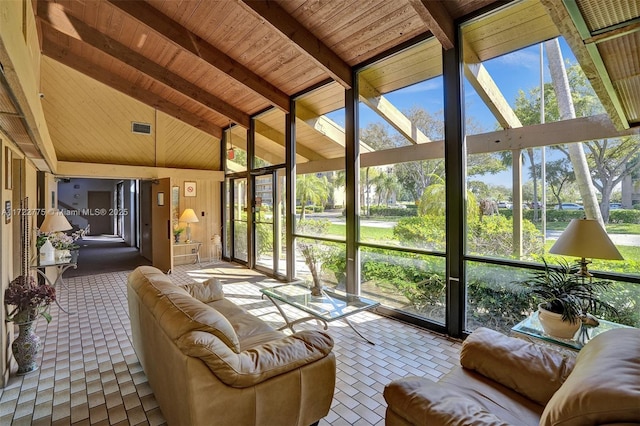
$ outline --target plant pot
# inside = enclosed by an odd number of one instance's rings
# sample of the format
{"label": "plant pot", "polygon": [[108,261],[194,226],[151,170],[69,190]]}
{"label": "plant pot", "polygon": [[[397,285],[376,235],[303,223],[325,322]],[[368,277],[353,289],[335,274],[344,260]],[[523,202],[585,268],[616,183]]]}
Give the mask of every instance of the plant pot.
{"label": "plant pot", "polygon": [[38,365],[36,360],[41,344],[40,339],[34,331],[35,327],[35,321],[32,321],[19,324],[19,334],[12,344],[12,352],[18,364],[17,375],[23,375],[38,369]]}
{"label": "plant pot", "polygon": [[579,320],[574,323],[562,320],[562,314],[555,313],[542,308],[539,304],[538,309],[538,317],[543,329],[548,335],[559,338],[572,339],[580,327],[581,323]]}
{"label": "plant pot", "polygon": [[180,242],[180,234],[175,234],[174,236],[174,240],[176,244]]}

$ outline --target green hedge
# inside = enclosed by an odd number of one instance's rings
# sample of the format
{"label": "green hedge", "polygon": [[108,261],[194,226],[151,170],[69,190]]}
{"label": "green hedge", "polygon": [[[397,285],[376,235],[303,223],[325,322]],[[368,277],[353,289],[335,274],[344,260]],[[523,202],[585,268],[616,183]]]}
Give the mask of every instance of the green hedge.
{"label": "green hedge", "polygon": [[640,224],[640,210],[620,209],[610,210],[609,223],[621,223]]}
{"label": "green hedge", "polygon": [[385,217],[389,216],[400,217],[409,217],[417,215],[417,209],[413,208],[403,208],[380,206],[369,206],[370,216],[381,216]]}

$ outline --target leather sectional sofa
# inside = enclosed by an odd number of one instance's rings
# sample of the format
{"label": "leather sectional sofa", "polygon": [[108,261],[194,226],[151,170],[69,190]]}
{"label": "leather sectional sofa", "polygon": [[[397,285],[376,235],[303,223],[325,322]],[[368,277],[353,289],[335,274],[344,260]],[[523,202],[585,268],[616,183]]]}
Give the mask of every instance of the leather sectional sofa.
{"label": "leather sectional sofa", "polygon": [[176,285],[158,269],[147,266],[136,268],[128,277],[128,300],[134,349],[141,363],[161,410],[169,425],[202,426],[225,425],[275,425],[306,426],[316,423],[328,413],[334,393],[336,368],[332,337],[320,331],[301,331],[288,336],[276,330],[225,298],[218,282],[196,283],[185,286]]}
{"label": "leather sectional sofa", "polygon": [[491,426],[511,425],[576,426],[599,425],[620,426],[640,425],[640,329],[630,328],[612,330],[598,335],[586,344],[577,356],[558,351],[550,347],[507,336],[492,330],[481,328],[473,332],[463,344],[460,356],[460,365],[436,382],[420,377],[409,377],[393,381],[384,389],[384,397],[388,404],[385,421],[387,426],[428,425]]}

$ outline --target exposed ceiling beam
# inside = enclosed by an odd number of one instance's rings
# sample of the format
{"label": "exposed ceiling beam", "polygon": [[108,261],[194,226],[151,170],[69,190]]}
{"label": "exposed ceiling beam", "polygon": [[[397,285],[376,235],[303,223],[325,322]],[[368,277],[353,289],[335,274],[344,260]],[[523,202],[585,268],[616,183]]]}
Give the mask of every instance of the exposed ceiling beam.
{"label": "exposed ceiling beam", "polygon": [[312,33],[305,27],[294,19],[283,9],[276,2],[269,1],[242,0],[242,4],[248,5],[248,10],[252,10],[257,18],[265,22],[284,36],[289,39],[296,45],[300,52],[312,60],[335,80],[349,90],[353,86],[351,67]]}
{"label": "exposed ceiling beam", "polygon": [[243,65],[205,41],[198,36],[163,14],[146,2],[123,0],[107,0],[112,4],[142,24],[152,29],[178,47],[186,50],[204,61],[264,98],[272,104],[285,112],[289,112],[289,96],[279,89],[251,71]]}
{"label": "exposed ceiling beam", "polygon": [[[300,104],[296,106],[296,112],[297,118],[316,131],[324,135],[332,141],[339,145],[343,149],[345,146],[345,132],[342,127],[324,115],[318,115]],[[373,151],[368,145],[361,141],[360,142],[360,152],[368,152]]]}
{"label": "exposed ceiling beam", "polygon": [[475,52],[470,44],[465,43],[464,48],[464,72],[469,82],[503,128],[505,129],[522,127],[521,122],[488,72]]}
{"label": "exposed ceiling beam", "polygon": [[454,47],[455,31],[453,20],[445,8],[443,2],[430,0],[408,0],[411,5],[429,29],[432,34],[436,37],[444,49],[447,50]]}
{"label": "exposed ceiling beam", "polygon": [[592,36],[575,1],[540,0],[555,24],[567,42],[586,75],[590,81],[593,88],[617,128],[626,130],[630,127],[619,97],[610,79],[596,43],[588,44],[583,43]]}
{"label": "exposed ceiling beam", "polygon": [[209,179],[220,182],[224,181],[224,172],[220,171],[192,169],[181,169],[160,167],[121,165],[123,164],[114,164],[92,163],[60,161],[57,174],[60,176],[78,178],[87,177],[109,179],[109,178],[126,179],[155,179],[170,176],[174,178],[191,180],[192,179]]}
{"label": "exposed ceiling beam", "polygon": [[[265,124],[258,119],[255,122],[255,129],[256,133],[282,146],[285,146],[285,135],[272,127]],[[320,160],[325,158],[313,150],[299,143],[296,146],[296,153],[307,160]]]}
{"label": "exposed ceiling beam", "polygon": [[[558,122],[554,122],[467,136],[467,150],[468,154],[490,153],[564,144],[596,139],[620,137],[640,133],[640,129],[631,129],[618,131],[606,114],[596,116],[572,119]],[[382,166],[421,160],[440,159],[444,158],[444,142],[440,140],[425,144],[413,145],[382,150],[361,154],[361,167],[367,167]],[[340,170],[344,167],[344,158],[334,158],[334,159],[315,161],[298,165],[298,173],[307,173]]]}
{"label": "exposed ceiling beam", "polygon": [[139,101],[220,139],[222,135],[222,129],[198,116],[187,112],[182,108],[153,93],[133,84],[129,81],[105,69],[97,67],[95,64],[89,63],[86,59],[74,54],[65,46],[57,45],[58,36],[44,30],[42,42],[43,54],[92,78]]}
{"label": "exposed ceiling beam", "polygon": [[368,106],[379,114],[386,121],[409,141],[414,144],[425,143],[430,142],[430,139],[401,112],[367,81],[362,78],[360,80],[360,99]]}
{"label": "exposed ceiling beam", "polygon": [[66,14],[64,10],[56,4],[38,2],[38,17],[42,26],[43,32],[54,31],[58,33],[58,37],[69,37],[77,40],[101,51],[149,76],[153,79],[172,89],[177,91],[210,109],[223,115],[248,129],[250,119],[248,115],[213,95],[204,91],[196,85],[173,73],[156,63],[103,34],[74,17]]}

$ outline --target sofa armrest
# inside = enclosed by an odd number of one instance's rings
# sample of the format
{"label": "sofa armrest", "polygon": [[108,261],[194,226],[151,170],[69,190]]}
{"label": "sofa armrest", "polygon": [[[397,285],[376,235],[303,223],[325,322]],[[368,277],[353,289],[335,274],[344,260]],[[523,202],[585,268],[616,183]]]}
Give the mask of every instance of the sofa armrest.
{"label": "sofa armrest", "polygon": [[507,336],[496,331],[485,328],[478,328],[464,340],[460,355],[460,362],[463,367],[474,371],[505,386],[543,406],[547,403],[568,377],[575,365],[575,357],[544,346],[528,342],[522,339]]}
{"label": "sofa armrest", "polygon": [[391,382],[385,387],[383,395],[388,405],[387,410],[406,421],[406,424],[419,425],[439,425],[462,426],[470,425],[479,426],[504,426],[508,425],[476,402],[462,396],[455,390],[442,383],[436,383],[424,378],[416,377],[408,377]]}
{"label": "sofa armrest", "polygon": [[278,340],[265,343],[238,353],[233,352],[220,339],[209,333],[197,331],[192,331],[182,336],[177,342],[178,347],[187,355],[201,359],[220,380],[227,385],[238,388],[243,388],[253,386],[270,378],[296,369],[324,358],[330,353],[333,347],[333,340],[328,334],[318,331],[301,331]]}

